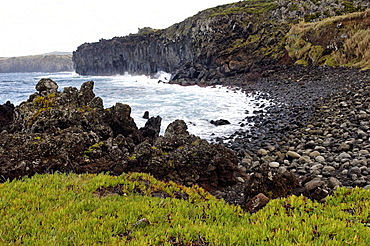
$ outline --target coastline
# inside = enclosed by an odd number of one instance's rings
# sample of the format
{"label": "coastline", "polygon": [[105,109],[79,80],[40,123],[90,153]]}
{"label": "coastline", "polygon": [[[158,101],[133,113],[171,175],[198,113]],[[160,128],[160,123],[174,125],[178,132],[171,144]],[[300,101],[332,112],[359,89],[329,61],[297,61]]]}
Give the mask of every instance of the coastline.
{"label": "coastline", "polygon": [[[246,116],[240,123],[240,129],[229,136],[217,139],[216,143],[208,144],[203,141],[207,149],[220,144],[228,151],[233,150],[231,170],[236,172],[218,177],[233,180],[226,185],[207,189],[216,197],[245,208],[247,202],[261,192],[271,199],[287,196],[291,194],[304,195],[318,201],[323,200],[339,186],[353,187],[357,186],[368,188],[370,183],[370,170],[368,163],[370,148],[370,112],[368,100],[368,94],[370,90],[370,75],[367,71],[345,68],[313,67],[291,66],[293,67],[279,67],[269,71],[266,75],[254,81],[248,81],[242,76],[229,78],[232,83],[224,84],[230,88],[234,86],[247,93],[256,94],[260,98],[272,101],[274,104],[265,108],[261,105],[255,116]],[[86,161],[95,163],[93,173],[102,170],[110,171],[117,161],[110,151],[113,145],[104,136],[102,141],[93,144],[97,140],[93,140],[78,152],[73,154],[73,158],[78,159],[83,170],[93,165],[86,166]],[[42,146],[52,149],[56,138],[64,131],[49,135],[45,133],[30,133],[37,140],[44,138],[48,145]],[[137,161],[135,152],[132,146],[121,150],[130,152],[120,158],[119,163],[129,163]],[[72,154],[61,151],[58,158],[49,160],[55,162],[55,170],[59,170],[62,161],[59,157]],[[28,144],[26,135],[18,134],[26,148],[37,146],[38,141]],[[95,152],[95,149],[100,151],[98,156],[86,157],[86,153]],[[195,183],[204,175],[200,173],[196,179],[185,184]],[[49,122],[48,115],[44,115],[39,122]],[[24,160],[31,165],[31,156],[24,156]],[[157,153],[152,153],[157,147],[148,149],[155,157]],[[86,114],[85,110],[79,109],[78,114]],[[31,153],[37,157],[38,153],[30,149]],[[205,155],[198,147],[200,157]],[[162,138],[153,138],[154,143]],[[38,112],[49,112],[40,108]],[[7,155],[13,160],[9,151],[3,158]],[[41,158],[38,163],[43,166]],[[101,165],[103,159],[107,164]],[[4,148],[12,147],[3,144]],[[161,159],[157,164],[164,163]],[[4,132],[4,136],[11,136]],[[179,179],[181,183],[186,179]],[[154,166],[152,171],[157,172]],[[123,170],[119,169],[117,175]],[[135,128],[135,133],[140,129]],[[48,153],[49,149],[42,152]],[[166,153],[163,158],[168,158]],[[204,163],[210,163],[206,159]]]}

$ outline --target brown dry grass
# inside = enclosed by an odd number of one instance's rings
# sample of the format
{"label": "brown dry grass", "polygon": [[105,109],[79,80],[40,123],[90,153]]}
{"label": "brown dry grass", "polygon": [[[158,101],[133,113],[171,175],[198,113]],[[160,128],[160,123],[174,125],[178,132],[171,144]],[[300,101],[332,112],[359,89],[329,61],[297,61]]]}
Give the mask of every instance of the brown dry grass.
{"label": "brown dry grass", "polygon": [[364,30],[360,30],[354,31],[350,34],[350,38],[346,40],[343,46],[343,49],[336,53],[335,56],[336,61],[340,64],[346,64],[350,66],[359,67],[366,69],[370,69],[370,29],[366,29]]}
{"label": "brown dry grass", "polygon": [[[370,69],[370,10],[366,11],[348,14],[347,15],[331,17],[315,23],[308,23],[302,22],[296,25],[293,25],[286,37],[286,49],[291,57],[301,64],[308,64],[308,58],[317,65],[321,65],[325,64],[330,65],[341,65],[361,68],[366,69]],[[306,39],[307,35],[318,35],[320,40],[328,39],[329,40],[337,38],[335,37],[325,36],[330,35],[331,30],[341,28],[340,34],[346,34],[348,37],[343,43],[328,55],[323,56],[325,47],[319,47]],[[343,27],[338,27],[338,25],[344,26]]]}

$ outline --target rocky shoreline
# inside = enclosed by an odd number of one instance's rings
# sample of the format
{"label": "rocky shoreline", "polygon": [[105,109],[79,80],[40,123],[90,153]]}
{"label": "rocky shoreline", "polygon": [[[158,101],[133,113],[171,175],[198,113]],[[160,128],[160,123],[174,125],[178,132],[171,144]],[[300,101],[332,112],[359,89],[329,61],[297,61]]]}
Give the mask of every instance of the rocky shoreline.
{"label": "rocky shoreline", "polygon": [[[309,198],[320,200],[324,198],[338,186],[359,187],[370,188],[370,138],[370,110],[369,106],[370,80],[370,75],[368,71],[344,68],[314,67],[291,67],[271,71],[270,75],[255,82],[243,86],[244,91],[252,93],[258,91],[262,92],[261,96],[276,103],[253,117],[247,117],[243,123],[250,129],[242,128],[231,136],[218,141],[239,154],[241,168],[252,176],[280,176],[286,172],[294,174],[299,180],[301,189],[310,190]],[[231,203],[242,204],[251,196],[241,188],[236,186],[232,189],[226,189],[216,194]],[[271,183],[270,190],[274,190],[275,184]],[[295,193],[298,189],[292,189],[290,193]]]}
{"label": "rocky shoreline", "polygon": [[0,181],[31,176],[37,173],[71,172],[78,173],[95,173],[108,172],[112,175],[118,175],[129,172],[143,172],[152,174],[155,178],[165,181],[171,181],[188,186],[196,184],[210,191],[236,184],[238,177],[245,175],[237,169],[238,159],[235,153],[220,144],[210,144],[205,140],[190,134],[184,121],[176,120],[168,126],[163,136],[159,136],[161,120],[160,116],[149,118],[145,126],[139,129],[131,116],[131,109],[129,105],[119,103],[109,108],[104,108],[102,99],[93,93],[94,81],[83,82],[80,89],[73,87],[67,87],[58,92],[58,85],[50,79],[41,79],[36,85],[37,92],[31,95],[28,100],[15,107],[9,102],[0,106]]}
{"label": "rocky shoreline", "polygon": [[218,144],[211,144],[187,132],[186,125],[182,120],[171,124],[163,137],[158,135],[161,118],[150,118],[144,128],[138,129],[130,116],[129,105],[118,104],[108,109],[103,108],[102,100],[93,93],[94,82],[84,82],[80,90],[70,87],[61,92],[57,91],[58,85],[51,80],[43,79],[36,86],[37,92],[16,108],[9,103],[0,106],[1,117],[0,162],[1,179],[16,178],[36,173],[65,172],[89,173],[108,172],[114,175],[132,171],[151,173],[155,178],[187,185],[198,184],[216,196],[253,212],[263,206],[263,201],[292,194],[302,195],[321,201],[338,186],[352,187],[356,186],[369,188],[370,182],[370,115],[369,99],[370,87],[370,74],[366,71],[345,68],[311,67],[277,67],[254,81],[247,80],[248,75],[230,79],[231,84],[240,85],[246,93],[259,93],[260,97],[275,102],[270,106],[260,108],[255,116],[245,118],[240,124],[240,130],[233,135],[217,139]]}

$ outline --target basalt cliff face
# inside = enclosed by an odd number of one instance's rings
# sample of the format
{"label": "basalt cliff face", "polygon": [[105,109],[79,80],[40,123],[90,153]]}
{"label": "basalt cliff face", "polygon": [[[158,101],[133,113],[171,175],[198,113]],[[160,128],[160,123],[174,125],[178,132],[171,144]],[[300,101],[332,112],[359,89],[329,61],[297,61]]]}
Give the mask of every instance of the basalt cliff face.
{"label": "basalt cliff face", "polygon": [[220,6],[202,11],[196,15],[162,30],[156,30],[148,28],[143,29],[137,34],[133,34],[123,37],[118,37],[108,40],[101,40],[96,43],[84,43],[72,54],[76,72],[82,75],[111,75],[128,73],[137,74],[153,74],[161,70],[171,73],[173,80],[190,79],[200,82],[212,80],[222,82],[223,78],[239,74],[259,74],[277,64],[290,63],[295,59],[286,48],[287,35],[292,26],[300,21],[315,22],[329,17],[357,11],[363,11],[370,5],[369,1],[328,0],[319,2],[315,1],[261,0],[249,0]]}
{"label": "basalt cliff face", "polygon": [[29,72],[54,72],[73,71],[72,55],[62,55],[49,54],[45,55],[26,56],[18,57],[0,58],[0,73],[6,73]]}

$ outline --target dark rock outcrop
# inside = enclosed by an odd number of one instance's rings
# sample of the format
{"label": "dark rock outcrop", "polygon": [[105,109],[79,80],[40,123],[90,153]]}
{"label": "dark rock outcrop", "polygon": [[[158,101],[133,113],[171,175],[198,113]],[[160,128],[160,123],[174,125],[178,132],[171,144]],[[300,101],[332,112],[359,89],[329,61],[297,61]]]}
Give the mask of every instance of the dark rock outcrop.
{"label": "dark rock outcrop", "polygon": [[[188,133],[185,122],[178,120],[169,125],[164,136],[159,136],[161,119],[159,116],[150,118],[145,126],[139,130],[130,115],[132,110],[129,105],[118,103],[113,107],[104,109],[102,99],[95,96],[93,90],[94,82],[90,81],[83,84],[79,90],[73,87],[64,88],[63,92],[57,91],[58,85],[50,79],[41,79],[36,86],[37,92],[30,96],[28,100],[15,107],[9,103],[0,107],[2,126],[6,126],[8,130],[1,132],[0,141],[0,176],[3,180],[17,178],[38,173],[51,173],[57,171],[83,173],[88,172],[92,173],[109,172],[114,175],[132,171],[143,172],[148,172],[158,179],[177,182],[186,185],[198,184],[209,190],[230,185],[236,183],[236,177],[240,171],[236,169],[238,161],[235,153],[220,145],[209,144],[208,142]],[[10,113],[14,115],[14,119],[8,117]]]}
{"label": "dark rock outcrop", "polygon": [[144,127],[140,129],[144,137],[149,137],[150,139],[154,139],[158,137],[160,132],[161,123],[162,119],[160,116],[156,116],[158,117],[153,117],[149,118]]}
{"label": "dark rock outcrop", "polygon": [[13,120],[14,105],[7,101],[5,104],[1,105],[0,106],[0,133],[2,130],[6,130],[9,125]]}
{"label": "dark rock outcrop", "polygon": [[143,117],[145,119],[149,119],[149,111],[145,111]]}
{"label": "dark rock outcrop", "polygon": [[234,152],[220,145],[214,145],[210,144],[206,141],[188,133],[186,123],[181,120],[176,120],[167,127],[164,135],[155,139],[151,148],[148,148],[149,142],[144,142],[137,146],[135,150],[136,156],[128,162],[128,168],[132,171],[139,171],[146,168],[150,173],[156,173],[157,177],[162,180],[179,182],[187,185],[198,184],[209,190],[232,185],[236,183],[237,168],[238,159]]}
{"label": "dark rock outcrop", "polygon": [[211,120],[210,123],[216,126],[225,125],[231,124],[228,120],[222,119],[218,120],[215,120],[217,121]]}
{"label": "dark rock outcrop", "polygon": [[279,174],[266,170],[260,170],[261,172],[256,173],[252,175],[247,185],[245,191],[247,195],[251,198],[261,193],[265,194],[268,197],[272,199],[280,197],[285,197],[292,194],[294,190],[300,188],[300,183],[295,175],[291,173],[286,172]]}
{"label": "dark rock outcrop", "polygon": [[73,71],[72,55],[58,55],[51,54],[47,55],[26,56],[18,57],[0,58],[0,73],[6,73],[29,72],[54,72]]}

